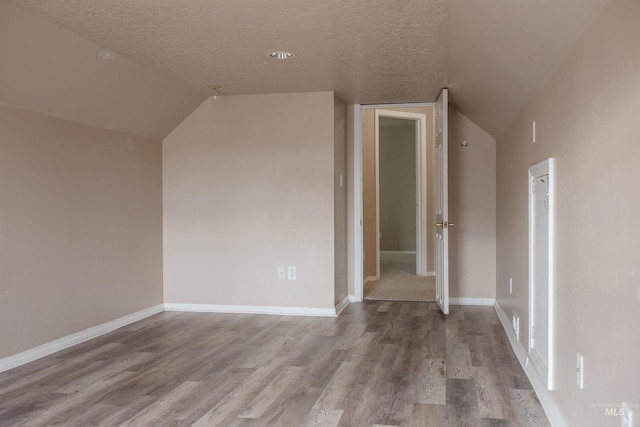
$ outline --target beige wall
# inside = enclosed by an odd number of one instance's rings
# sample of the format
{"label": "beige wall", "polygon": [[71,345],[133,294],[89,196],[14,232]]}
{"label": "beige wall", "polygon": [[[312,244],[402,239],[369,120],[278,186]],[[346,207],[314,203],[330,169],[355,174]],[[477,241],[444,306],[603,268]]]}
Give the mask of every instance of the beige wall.
{"label": "beige wall", "polygon": [[334,225],[334,262],[335,274],[334,283],[335,289],[334,299],[336,304],[338,303],[348,295],[348,270],[347,263],[348,259],[347,250],[347,189],[348,186],[346,168],[346,105],[340,101],[337,97],[334,97]]}
{"label": "beige wall", "polygon": [[85,124],[161,140],[205,98],[205,87],[198,90],[176,80],[157,73],[69,31],[0,0],[0,103],[40,112]]}
{"label": "beige wall", "polygon": [[[579,41],[555,76],[529,105],[497,144],[497,236],[497,298],[508,316],[515,310],[521,317],[521,344],[527,348],[528,312],[527,167],[549,157],[556,157],[556,267],[555,274],[556,322],[553,326],[556,336],[557,390],[549,394],[568,426],[620,426],[620,417],[604,416],[604,408],[596,405],[625,401],[640,404],[638,365],[640,358],[640,184],[640,119],[640,57],[636,54],[640,37],[640,2],[633,0],[612,1]],[[575,384],[576,351],[585,357],[585,390],[579,390]],[[537,143],[531,143],[531,128],[533,119],[537,125]],[[513,276],[514,292],[509,295],[508,278]],[[640,417],[640,409],[635,408],[635,418]]]}
{"label": "beige wall", "polygon": [[[379,149],[380,157],[379,161],[380,185],[380,229],[383,237],[380,242],[380,249],[387,251],[416,251],[416,175],[415,164],[416,160],[415,125],[413,121],[407,121],[407,126],[381,126],[380,133]],[[382,118],[381,123],[386,119]]]}
{"label": "beige wall", "polygon": [[[164,280],[165,302],[184,303],[333,308],[335,301],[335,272],[334,215],[335,157],[334,96],[332,92],[228,96],[207,100],[164,140],[163,162],[164,214]],[[297,265],[297,281],[279,280],[276,273],[279,265]]]}
{"label": "beige wall", "polygon": [[0,106],[0,312],[0,359],[125,315],[162,303],[161,145],[158,141],[90,127],[10,107]]}
{"label": "beige wall", "polygon": [[[479,298],[495,298],[496,274],[496,141],[454,108],[450,106],[449,111],[449,220],[456,225],[449,229],[450,245],[449,249],[450,297]],[[468,147],[461,146],[463,141],[467,141]]]}

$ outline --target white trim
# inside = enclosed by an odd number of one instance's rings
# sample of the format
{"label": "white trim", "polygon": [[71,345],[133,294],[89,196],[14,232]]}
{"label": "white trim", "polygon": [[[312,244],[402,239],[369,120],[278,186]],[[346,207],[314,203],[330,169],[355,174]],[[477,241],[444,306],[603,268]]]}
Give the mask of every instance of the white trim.
{"label": "white trim", "polygon": [[367,284],[372,281],[379,280],[374,276],[367,276],[364,281],[363,286]]}
{"label": "white trim", "polygon": [[[554,245],[555,226],[554,221],[554,158],[548,158],[530,167],[528,171],[528,212],[529,216],[528,220],[529,272],[529,316],[528,351],[530,355],[536,354],[536,356],[529,359],[534,366],[534,371],[549,390],[553,390],[555,386],[554,381],[554,373],[555,369],[554,360],[555,342],[554,331]],[[548,226],[547,281],[547,333],[548,361],[542,361],[534,349],[533,331],[534,323],[534,281],[533,256],[534,252],[533,243],[535,231],[533,225],[533,199],[534,179],[547,175],[548,179],[548,208],[549,222]]]}
{"label": "white trim", "polygon": [[66,336],[30,349],[17,354],[0,359],[0,373],[36,360],[105,334],[117,329],[164,311],[164,307],[161,303],[160,305],[153,306],[119,318]]}
{"label": "white trim", "polygon": [[350,303],[353,303],[362,302],[362,299],[358,299],[356,295],[348,295],[348,299]]}
{"label": "white trim", "polygon": [[380,180],[379,176],[380,174],[379,169],[380,163],[379,150],[380,128],[380,110],[374,110],[374,162],[375,174],[374,172],[375,179],[374,183],[375,187],[375,207],[376,211],[375,220],[376,237],[375,241],[376,243],[375,256],[376,280],[379,280],[381,276],[380,269],[380,242],[381,238],[380,215]]}
{"label": "white trim", "polygon": [[519,362],[532,385],[544,411],[552,426],[565,426],[567,425],[558,407],[555,403],[546,387],[540,380],[532,368],[523,345],[516,339],[515,334],[511,326],[511,322],[498,301],[496,300],[494,307],[512,348]]}
{"label": "white trim", "polygon": [[254,314],[284,315],[295,316],[337,317],[335,308],[292,307],[272,306],[225,305],[221,304],[197,304],[175,303],[165,303],[164,307],[166,311],[206,312],[217,313]]}
{"label": "white trim", "polygon": [[473,306],[493,306],[496,302],[495,298],[465,298],[449,297],[449,305]]}
{"label": "white trim", "polygon": [[380,253],[383,254],[383,253],[386,254],[411,254],[415,255],[416,253],[416,251],[398,251],[384,250],[380,250]]}
{"label": "white trim", "polygon": [[343,298],[335,307],[336,316],[339,316],[344,309],[349,305],[350,301],[349,297],[347,296]]}
{"label": "white trim", "polygon": [[434,109],[435,137],[435,155],[434,210],[436,223],[443,223],[442,227],[436,228],[435,235],[435,259],[436,281],[436,301],[444,315],[449,314],[449,283],[450,279],[449,272],[449,232],[448,227],[444,225],[449,219],[448,196],[448,125],[448,88],[443,88],[437,99],[436,107]]}
{"label": "white trim", "polygon": [[390,104],[368,104],[362,105],[362,108],[367,109],[377,109],[400,108],[410,108],[429,107],[433,107],[437,104],[433,102],[429,102],[425,103],[412,103]]}
{"label": "white trim", "polygon": [[434,271],[430,271],[425,274],[426,277],[431,276],[435,276],[436,274],[436,272]]}
{"label": "white trim", "polygon": [[357,302],[363,301],[363,288],[364,284],[363,275],[363,196],[362,155],[362,125],[361,106],[355,103],[353,118],[354,122],[353,127],[353,142],[354,146],[353,155],[353,172],[354,176],[353,181],[353,207],[354,256],[353,260],[354,264],[354,276],[355,298]]}

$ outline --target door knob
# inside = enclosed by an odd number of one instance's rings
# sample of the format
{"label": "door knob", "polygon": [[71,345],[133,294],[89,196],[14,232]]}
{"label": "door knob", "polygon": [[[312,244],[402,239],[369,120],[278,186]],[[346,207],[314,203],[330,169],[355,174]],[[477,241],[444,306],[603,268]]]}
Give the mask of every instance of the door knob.
{"label": "door knob", "polygon": [[436,223],[433,225],[439,228],[446,228],[455,226],[455,224],[450,222],[444,221],[442,222]]}

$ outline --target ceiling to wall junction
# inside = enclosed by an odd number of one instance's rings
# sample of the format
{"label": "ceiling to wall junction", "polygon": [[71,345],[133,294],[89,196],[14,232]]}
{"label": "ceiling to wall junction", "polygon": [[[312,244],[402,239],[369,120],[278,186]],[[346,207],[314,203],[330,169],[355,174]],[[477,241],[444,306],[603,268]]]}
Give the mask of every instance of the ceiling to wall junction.
{"label": "ceiling to wall junction", "polygon": [[[44,19],[55,23],[99,45],[163,75],[184,83],[187,90],[196,91],[203,97],[208,95],[208,86],[221,85],[223,94],[250,94],[285,92],[334,91],[347,103],[375,104],[434,101],[442,86],[451,88],[451,99],[463,113],[495,137],[502,133],[536,90],[546,81],[584,29],[608,0],[349,0],[330,0],[321,2],[309,0],[182,0],[178,2],[151,0],[4,0]],[[279,61],[268,58],[267,53],[274,50],[291,50],[297,55],[291,60]]]}

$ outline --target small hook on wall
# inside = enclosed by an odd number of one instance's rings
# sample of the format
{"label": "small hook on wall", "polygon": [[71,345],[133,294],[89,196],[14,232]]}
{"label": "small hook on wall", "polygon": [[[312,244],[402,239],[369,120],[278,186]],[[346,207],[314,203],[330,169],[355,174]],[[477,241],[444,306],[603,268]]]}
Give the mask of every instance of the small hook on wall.
{"label": "small hook on wall", "polygon": [[459,145],[463,147],[467,147],[469,146],[469,142],[465,140],[463,140],[461,144]]}

